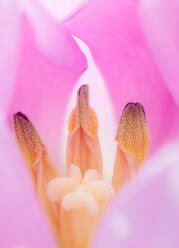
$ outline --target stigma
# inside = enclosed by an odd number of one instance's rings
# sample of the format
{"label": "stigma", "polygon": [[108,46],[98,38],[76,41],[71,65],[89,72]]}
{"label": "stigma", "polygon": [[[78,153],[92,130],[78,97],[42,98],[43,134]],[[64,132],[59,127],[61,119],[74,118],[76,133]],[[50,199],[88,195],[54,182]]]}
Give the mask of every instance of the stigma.
{"label": "stigma", "polygon": [[113,176],[109,184],[104,181],[102,172],[103,164],[100,143],[98,136],[98,119],[94,110],[90,107],[89,96],[89,89],[88,85],[82,85],[78,91],[76,105],[69,116],[68,129],[68,138],[66,150],[66,175],[60,175],[58,171],[51,161],[45,144],[29,118],[20,112],[14,114],[14,129],[19,147],[26,162],[40,202],[46,214],[49,221],[49,225],[54,235],[58,247],[65,248],[86,248],[90,246],[91,238],[100,220],[101,216],[109,205],[115,195],[138,171],[148,152],[150,142],[145,113],[142,104],[138,103],[128,103],[125,107],[121,116],[116,136],[117,145],[113,171]]}

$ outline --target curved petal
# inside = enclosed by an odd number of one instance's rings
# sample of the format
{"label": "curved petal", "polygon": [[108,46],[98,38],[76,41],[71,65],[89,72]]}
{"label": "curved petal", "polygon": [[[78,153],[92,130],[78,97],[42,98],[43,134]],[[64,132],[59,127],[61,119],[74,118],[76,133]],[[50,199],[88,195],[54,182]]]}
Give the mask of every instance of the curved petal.
{"label": "curved petal", "polygon": [[48,58],[54,63],[58,66],[63,66],[71,69],[78,70],[85,69],[87,65],[86,60],[75,41],[72,37],[70,33],[63,23],[59,23],[53,16],[49,15],[43,6],[40,0],[28,0],[21,2],[22,8],[31,22],[34,30],[33,31],[35,35],[35,39],[39,48],[43,53]]}
{"label": "curved petal", "polygon": [[[86,8],[68,22],[66,23],[73,34],[85,41],[91,50],[94,58],[105,80],[115,108],[117,119],[119,119],[123,108],[127,102],[141,102],[145,108],[151,136],[151,150],[153,151],[173,134],[176,134],[176,118],[178,118],[178,109],[176,104],[165,85],[161,74],[159,71],[152,54],[148,46],[144,32],[142,28],[139,8],[141,3],[137,0],[95,0],[90,2]],[[167,119],[166,116],[166,108],[167,110]]]}
{"label": "curved petal", "polygon": [[84,8],[89,1],[89,0],[52,0],[41,0],[41,1],[50,13],[57,18],[57,19],[62,21],[62,20],[73,17],[76,14]]}
{"label": "curved petal", "polygon": [[[73,64],[71,59],[72,51],[68,46],[71,44],[67,37],[64,39],[67,39],[67,49],[65,47],[62,53],[59,43],[61,42],[61,37],[58,32],[58,23],[51,20],[44,12],[36,13],[37,8],[34,12],[33,19],[30,15],[30,11],[28,14],[28,19],[25,14],[21,16],[21,28],[20,55],[14,92],[9,111],[9,119],[11,123],[12,115],[14,112],[21,111],[26,114],[36,127],[42,139],[47,145],[49,152],[52,157],[54,162],[59,165],[60,135],[60,130],[67,101],[72,88],[78,78],[85,69],[79,68],[81,53],[77,54],[76,60],[80,59],[75,66],[74,70],[62,67],[62,60],[65,60],[66,65],[70,67],[75,64],[75,60],[73,60],[74,64]],[[44,50],[48,53],[47,56],[44,56]],[[43,25],[47,25],[47,29],[43,29]],[[29,15],[32,22],[29,21]],[[28,11],[32,10],[30,7]]]}
{"label": "curved petal", "polygon": [[178,105],[179,103],[179,72],[178,68],[179,60],[179,31],[178,33],[179,18],[178,14],[179,8],[179,2],[176,0],[171,1],[165,0],[159,1],[154,0],[150,1],[143,1],[141,14],[144,21],[144,26],[149,42],[157,63],[167,85],[175,99]]}
{"label": "curved petal", "polygon": [[179,156],[178,152],[179,144],[176,144],[165,147],[158,155],[150,161],[143,172],[139,176],[137,185],[136,181],[121,193],[112,204],[101,224],[94,243],[93,248],[101,248],[108,247],[108,243],[113,248],[121,247],[119,248],[156,248],[161,247],[168,248],[172,247],[177,248],[179,243],[178,229],[179,215],[178,209],[179,207],[179,172],[178,170]]}
{"label": "curved petal", "polygon": [[42,247],[47,248],[56,246],[51,233],[45,216],[40,206],[37,202],[35,195],[35,192],[31,189],[33,188],[30,182],[26,168],[15,152],[14,146],[12,143],[12,137],[9,136],[9,133],[5,125],[2,125],[0,132],[0,149],[1,153],[0,160],[0,176],[1,174],[0,183],[0,204],[1,208],[0,215],[1,222],[0,223],[0,247],[8,248],[9,247],[31,247],[35,248]]}
{"label": "curved petal", "polygon": [[0,107],[5,111],[7,110],[12,93],[13,89],[13,85],[16,74],[16,66],[18,51],[19,24],[18,11],[18,6],[17,1],[13,0],[2,0],[0,3]]}

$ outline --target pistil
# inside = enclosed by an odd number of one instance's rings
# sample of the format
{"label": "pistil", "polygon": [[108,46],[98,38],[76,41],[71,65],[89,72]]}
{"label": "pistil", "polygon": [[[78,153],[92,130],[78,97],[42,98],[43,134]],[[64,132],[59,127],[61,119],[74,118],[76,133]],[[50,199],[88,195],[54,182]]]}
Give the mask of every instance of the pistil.
{"label": "pistil", "polygon": [[146,122],[145,113],[143,107],[140,103],[128,103],[125,107],[120,120],[118,131],[116,137],[116,141],[118,142],[114,167],[114,171],[113,175],[112,184],[117,191],[126,181],[127,181],[131,178],[138,169],[144,160],[147,155],[150,143],[149,134]]}

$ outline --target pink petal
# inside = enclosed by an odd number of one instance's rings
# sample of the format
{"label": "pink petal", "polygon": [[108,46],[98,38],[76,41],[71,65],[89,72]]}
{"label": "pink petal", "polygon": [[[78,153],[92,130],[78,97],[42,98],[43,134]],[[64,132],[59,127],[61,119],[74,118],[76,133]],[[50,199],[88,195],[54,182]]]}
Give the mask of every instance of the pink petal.
{"label": "pink petal", "polygon": [[7,248],[13,248],[22,247],[26,248],[31,247],[35,248],[44,247],[42,248],[56,247],[51,233],[44,213],[37,201],[33,187],[29,177],[26,167],[18,157],[16,149],[14,144],[12,144],[12,137],[9,136],[8,130],[1,126],[0,139],[1,140],[0,145],[1,156],[0,157],[0,173],[1,177],[0,184],[0,208],[1,206],[0,217],[1,222],[0,225],[0,247]]}
{"label": "pink petal", "polygon": [[[21,31],[20,54],[14,93],[9,112],[9,120],[12,121],[12,115],[14,112],[21,111],[25,113],[32,121],[38,130],[41,137],[47,145],[47,147],[54,162],[59,166],[60,136],[60,130],[63,122],[63,118],[68,98],[75,83],[85,68],[79,68],[82,64],[80,58],[84,58],[81,53],[77,45],[76,55],[77,55],[75,60],[72,52],[73,42],[69,41],[73,38],[69,34],[65,37],[66,41],[63,48],[59,44],[63,38],[59,33],[60,32],[60,24],[54,22],[42,12],[40,15],[41,19],[33,19],[31,24],[28,19],[24,14],[21,18]],[[72,68],[75,70],[62,66],[62,64]],[[47,29],[42,28],[42,23]],[[36,18],[36,13],[34,14],[33,18]],[[71,49],[69,47],[70,43],[72,45]],[[47,56],[43,56],[45,51]],[[59,32],[57,29],[59,26]]]}
{"label": "pink petal", "polygon": [[179,208],[179,173],[178,169],[179,157],[178,152],[179,144],[164,148],[156,158],[150,161],[150,162],[137,180],[139,180],[138,185],[136,181],[122,192],[122,193],[118,195],[107,212],[103,220],[95,237],[93,248],[103,248],[108,247],[119,248],[156,248],[160,247],[167,248],[178,248],[179,240],[178,232],[179,214],[178,210]]}
{"label": "pink petal", "polygon": [[179,31],[178,33],[179,17],[178,13],[179,11],[179,2],[175,0],[170,1],[170,0],[153,0],[149,1],[143,1],[143,4],[141,10],[142,17],[144,21],[144,26],[149,42],[157,63],[167,85],[175,99],[178,105],[179,103],[179,83],[178,85],[179,77],[179,72],[178,68],[179,60]]}
{"label": "pink petal", "polygon": [[179,18],[178,14],[179,8],[179,2],[175,0],[171,1],[167,0],[157,1],[143,1],[143,4],[141,10],[142,17],[144,21],[144,27],[152,50],[157,63],[167,85],[172,94],[176,101],[179,105],[179,86],[178,82],[179,78],[179,72],[178,68],[179,60],[178,56],[179,54],[179,34],[178,30]]}
{"label": "pink petal", "polygon": [[[176,120],[178,117],[178,109],[175,102],[169,92],[164,83],[163,76],[158,69],[152,53],[148,46],[143,28],[141,24],[139,4],[139,0],[94,0],[89,3],[87,7],[67,23],[72,33],[87,43],[91,50],[95,60],[105,80],[114,105],[117,118],[119,120],[121,112],[126,103],[133,101],[135,102],[139,101],[144,105],[151,135],[151,150],[153,151],[170,138],[176,133]],[[94,81],[97,83],[94,76]]]}
{"label": "pink petal", "polygon": [[61,21],[65,19],[70,18],[79,13],[86,5],[89,1],[89,0],[52,0],[41,0],[41,1],[50,13],[59,20],[61,20]]}
{"label": "pink petal", "polygon": [[16,75],[16,65],[18,50],[18,38],[19,32],[18,34],[19,29],[18,10],[17,2],[13,0],[1,0],[0,5],[0,107],[5,111],[6,111],[9,103],[10,98],[12,94],[13,86],[14,79]]}
{"label": "pink petal", "polygon": [[72,37],[70,33],[63,23],[59,23],[54,17],[49,14],[43,6],[40,0],[27,0],[22,2],[22,6],[27,16],[31,22],[33,27],[33,34],[35,35],[35,39],[39,48],[42,52],[48,58],[54,63],[59,66],[63,66],[72,69],[78,70],[85,69],[87,65],[86,64],[86,60],[84,56],[77,45],[75,41]]}

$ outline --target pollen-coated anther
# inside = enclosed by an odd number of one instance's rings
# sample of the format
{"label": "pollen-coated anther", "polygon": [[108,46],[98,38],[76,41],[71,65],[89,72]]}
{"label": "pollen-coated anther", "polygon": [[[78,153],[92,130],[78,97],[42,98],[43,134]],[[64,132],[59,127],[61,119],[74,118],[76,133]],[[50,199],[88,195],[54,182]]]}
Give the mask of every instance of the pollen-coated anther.
{"label": "pollen-coated anther", "polygon": [[29,166],[29,167],[33,167],[41,158],[42,154],[42,144],[43,144],[36,130],[31,122],[23,113],[19,112],[18,112],[13,116],[14,122],[14,128],[17,140],[22,153]]}
{"label": "pollen-coated anther", "polygon": [[118,131],[116,137],[121,149],[125,152],[126,152],[134,156],[138,162],[139,163],[141,163],[145,158],[148,152],[150,141],[149,136],[144,109],[141,103],[128,103],[125,107],[122,114],[119,125]]}

